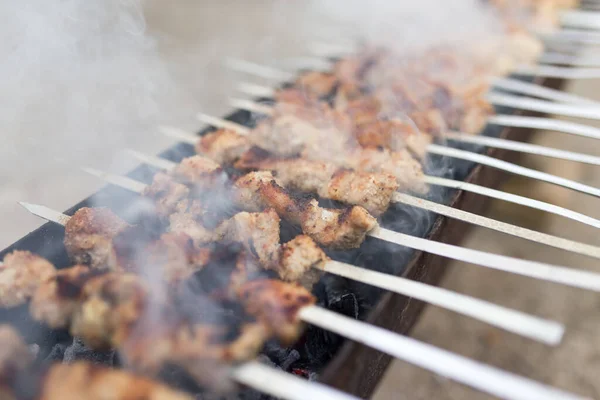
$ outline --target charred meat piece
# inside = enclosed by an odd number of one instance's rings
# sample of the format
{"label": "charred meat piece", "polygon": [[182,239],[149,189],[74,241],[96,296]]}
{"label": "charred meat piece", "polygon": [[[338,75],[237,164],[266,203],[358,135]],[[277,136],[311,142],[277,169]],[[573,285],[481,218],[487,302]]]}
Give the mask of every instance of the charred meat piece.
{"label": "charred meat piece", "polygon": [[353,162],[348,166],[358,171],[387,173],[393,175],[396,179],[399,189],[411,191],[417,193],[426,193],[428,188],[423,178],[424,174],[420,163],[415,160],[408,151],[404,150],[393,152],[383,149],[361,149],[361,150],[353,152],[349,159]]}
{"label": "charred meat piece", "polygon": [[219,129],[202,136],[196,147],[196,152],[209,158],[220,164],[228,164],[233,162],[244,152],[249,149],[252,145],[247,136],[241,135],[234,131],[226,129]]}
{"label": "charred meat piece", "polygon": [[115,236],[130,226],[107,208],[89,208],[85,207],[78,210],[69,220],[65,226],[65,247],[72,261],[76,264],[82,264],[89,265],[95,269],[103,269],[118,270],[118,265],[112,241]]}
{"label": "charred meat piece", "polygon": [[133,272],[169,282],[175,283],[187,278],[205,264],[207,255],[205,250],[195,246],[189,228],[176,219],[179,214],[172,214],[172,224],[177,227],[176,232],[166,233],[157,238],[157,232],[150,232],[142,226],[134,226],[128,225],[107,209],[99,208],[82,208],[70,219],[66,226],[65,241],[72,259],[83,261],[94,269]]}
{"label": "charred meat piece", "polygon": [[261,171],[247,174],[234,183],[237,189],[237,200],[240,205],[256,209],[267,208],[273,208],[279,215],[292,222],[301,226],[303,233],[309,236],[319,244],[329,247],[341,249],[358,248],[369,231],[377,226],[377,220],[362,207],[354,206],[343,209],[329,209],[320,207],[315,199],[305,198],[295,198],[286,190],[276,183],[271,173]]}
{"label": "charred meat piece", "polygon": [[393,194],[399,187],[394,176],[390,174],[373,172],[367,173],[345,169],[341,169],[332,164],[316,161],[312,161],[299,158],[287,159],[253,157],[253,152],[247,152],[236,164],[239,168],[270,170],[275,174],[276,181],[283,186],[298,191],[317,194],[321,197],[363,207],[376,217],[384,213],[388,209]]}
{"label": "charred meat piece", "polygon": [[168,174],[162,173],[157,173],[154,177],[152,183],[143,190],[143,196],[149,199],[153,202],[155,208],[158,215],[167,216],[173,212],[188,206],[187,202],[189,201],[190,191],[184,184],[174,181]]}
{"label": "charred meat piece", "polygon": [[45,259],[26,251],[15,251],[6,255],[3,262],[0,266],[0,307],[14,307],[24,304],[31,299],[35,292],[42,282],[51,277],[56,273],[54,266]]}
{"label": "charred meat piece", "polygon": [[303,286],[267,279],[248,282],[240,287],[237,294],[247,313],[254,316],[272,330],[279,340],[286,344],[290,344],[297,340],[302,330],[302,324],[297,315],[301,308],[315,303],[316,300]]}
{"label": "charred meat piece", "polygon": [[278,251],[280,244],[280,218],[272,208],[259,213],[240,212],[219,226],[217,230],[219,238],[227,240],[242,243],[250,254],[254,255],[259,260],[260,264],[268,268],[273,265],[278,263]]}
{"label": "charred meat piece", "polygon": [[[129,336],[131,331],[149,308],[149,288],[136,275],[116,273],[108,273],[90,280],[84,285],[82,299],[76,308],[72,320],[70,330],[73,335],[81,337],[89,347],[100,349],[117,347]],[[163,294],[154,292],[152,296],[154,301],[159,302]]]}
{"label": "charred meat piece", "polygon": [[84,287],[88,281],[104,273],[104,272],[96,270],[91,270],[88,266],[77,265],[72,267],[59,270],[54,276],[48,278],[40,284],[35,293],[30,304],[30,312],[34,319],[44,323],[54,329],[69,328],[72,318],[80,303],[84,297]]}
{"label": "charred meat piece", "polygon": [[215,175],[220,174],[221,170],[220,165],[208,158],[200,156],[193,156],[185,158],[170,171],[170,175],[176,178],[176,181],[186,185],[195,184],[206,184],[215,179]]}
{"label": "charred meat piece", "polygon": [[274,268],[281,279],[287,282],[297,282],[309,290],[319,280],[322,274],[319,270],[329,259],[320,247],[309,237],[305,235],[298,235],[293,239],[283,244],[280,249],[279,261]]}
{"label": "charred meat piece", "polygon": [[210,255],[210,250],[202,246],[195,246],[194,239],[184,231],[170,232],[162,234],[158,240],[148,242],[115,244],[120,263],[125,271],[132,272],[142,276],[149,280],[164,282],[171,284],[183,281],[196,272],[204,267]]}
{"label": "charred meat piece", "polygon": [[2,386],[10,382],[13,377],[13,375],[28,368],[34,360],[33,355],[27,345],[19,335],[16,330],[9,325],[0,325],[0,394],[2,394]]}
{"label": "charred meat piece", "polygon": [[338,78],[333,73],[312,71],[302,74],[296,81],[296,86],[309,95],[316,98],[322,98],[332,93],[338,83]]}
{"label": "charred meat piece", "polygon": [[125,371],[112,369],[84,362],[78,362],[71,364],[53,364],[45,374],[38,374],[42,382],[38,382],[39,392],[35,399],[46,400],[73,400],[78,399],[101,400],[125,400],[136,399],[159,400],[193,400],[193,397],[146,378]]}
{"label": "charred meat piece", "polygon": [[357,129],[356,133],[357,139],[361,146],[366,148],[387,149],[394,151],[398,151],[407,148],[420,159],[424,158],[427,151],[427,147],[432,141],[432,137],[428,134],[419,132],[410,124],[398,119],[391,119],[389,120],[378,120],[369,122],[362,125]]}

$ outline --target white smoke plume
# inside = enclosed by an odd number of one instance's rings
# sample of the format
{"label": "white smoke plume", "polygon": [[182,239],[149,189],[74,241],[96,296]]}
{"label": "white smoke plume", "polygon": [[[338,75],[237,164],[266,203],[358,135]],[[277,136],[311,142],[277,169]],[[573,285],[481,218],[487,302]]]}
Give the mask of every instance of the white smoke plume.
{"label": "white smoke plume", "polygon": [[380,0],[372,2],[331,0],[307,2],[290,2],[278,0],[258,0],[249,2],[205,0],[144,1],[138,0],[65,0],[54,2],[25,0],[0,2],[0,73],[0,128],[2,143],[0,147],[0,218],[3,222],[0,244],[3,248],[42,222],[36,217],[30,216],[15,203],[19,200],[41,203],[57,209],[65,209],[92,192],[103,184],[77,170],[78,165],[96,164],[104,168],[125,165],[122,157],[115,157],[115,150],[127,146],[153,153],[172,143],[157,134],[156,125],[169,123],[191,131],[200,127],[193,117],[198,110],[219,115],[229,110],[227,99],[233,94],[236,81],[247,80],[249,76],[225,70],[223,60],[230,55],[276,66],[284,59],[308,54],[307,45],[315,38],[332,38],[353,35],[379,39],[400,49],[450,37],[464,37],[470,33],[494,29],[493,18],[474,0],[445,1],[423,0],[398,1]]}

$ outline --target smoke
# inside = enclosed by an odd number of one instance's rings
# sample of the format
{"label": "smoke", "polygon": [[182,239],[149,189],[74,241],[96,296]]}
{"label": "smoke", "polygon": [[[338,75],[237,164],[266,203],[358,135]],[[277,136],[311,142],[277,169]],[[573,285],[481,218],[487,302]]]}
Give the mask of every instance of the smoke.
{"label": "smoke", "polygon": [[419,1],[413,0],[407,1],[377,0],[366,2],[358,0],[345,1],[341,0],[314,0],[314,7],[343,26],[342,34],[346,35],[353,31],[355,36],[370,43],[394,49],[402,53],[422,49],[442,43],[458,43],[470,41],[474,38],[501,32],[501,26],[497,18],[482,0],[462,0],[448,1],[426,0]]}
{"label": "smoke", "polygon": [[[0,52],[2,59],[0,66],[0,119],[3,144],[0,148],[0,179],[4,185],[0,199],[0,210],[10,227],[18,199],[36,202],[63,209],[93,191],[99,185],[96,181],[77,172],[77,166],[103,161],[105,165],[111,163],[115,150],[128,146],[146,147],[157,123],[164,118],[175,118],[191,111],[181,105],[192,104],[191,96],[174,83],[165,62],[159,55],[155,39],[148,35],[140,1],[124,0],[66,0],[55,2],[29,0],[0,2]],[[0,242],[7,244],[18,237],[5,224],[5,233]],[[27,216],[19,210],[18,217],[28,221]],[[74,197],[67,196],[62,188],[74,193]]]}

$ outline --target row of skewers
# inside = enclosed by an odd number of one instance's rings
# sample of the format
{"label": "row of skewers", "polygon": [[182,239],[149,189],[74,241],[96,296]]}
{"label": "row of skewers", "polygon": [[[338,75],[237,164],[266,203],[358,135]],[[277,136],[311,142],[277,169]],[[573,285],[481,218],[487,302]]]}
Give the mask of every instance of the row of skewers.
{"label": "row of skewers", "polygon": [[[491,107],[476,96],[469,98],[466,90],[459,95],[440,84],[448,103],[441,106],[424,101],[422,96],[413,97],[411,121],[381,116],[383,97],[367,93],[357,72],[372,62],[376,68],[397,68],[385,62],[386,53],[374,52],[377,59],[357,57],[340,63],[342,71],[350,70],[350,82],[339,82],[348,75],[306,74],[294,88],[277,91],[275,107],[267,111],[273,118],[262,120],[255,130],[219,129],[201,138],[196,148],[199,154],[176,164],[137,154],[146,161],[167,171],[157,173],[149,185],[88,169],[93,173],[142,195],[139,202],[153,211],[142,219],[153,224],[130,224],[104,208],[85,208],[68,217],[39,206],[25,205],[36,214],[65,226],[65,246],[75,266],[59,270],[47,261],[28,252],[16,252],[6,256],[0,274],[0,306],[13,307],[28,303],[32,317],[54,329],[66,329],[96,349],[117,348],[130,368],[143,375],[156,376],[162,367],[175,365],[199,383],[219,391],[233,387],[231,379],[286,398],[307,398],[305,393],[291,393],[270,373],[271,385],[259,381],[261,367],[251,362],[267,340],[274,337],[284,343],[293,343],[301,334],[303,321],[340,334],[498,396],[514,398],[578,398],[570,394],[532,382],[338,315],[314,305],[317,299],[309,292],[325,271],[430,301],[548,343],[556,343],[562,335],[562,326],[464,297],[443,297],[445,291],[331,260],[322,249],[351,249],[360,247],[369,236],[456,258],[461,257],[488,266],[597,290],[597,275],[471,251],[400,234],[380,227],[376,219],[386,212],[399,190],[427,193],[422,164],[434,138],[449,127],[461,127],[477,134],[491,113]],[[140,392],[157,399],[183,399],[187,396],[123,371],[104,370],[83,364],[53,366],[40,382],[47,399],[62,398],[53,388],[72,375],[74,384],[99,374],[114,383],[113,399],[125,397],[125,385],[136,384]],[[0,359],[1,391],[20,399],[17,375],[32,373],[24,347],[9,328],[3,327],[0,339],[8,350]],[[311,398],[351,398],[341,393],[309,384],[298,386],[303,390],[313,390]],[[302,233],[282,244],[280,230],[281,219],[297,227]],[[80,397],[100,396],[96,385],[76,385]],[[185,290],[186,283],[195,278],[209,282],[199,293]],[[336,208],[323,207],[313,195],[347,204]],[[408,90],[403,81],[390,86],[398,90]],[[183,304],[198,304],[193,313]],[[331,84],[330,91],[314,92]],[[476,88],[482,95],[487,89]]]}

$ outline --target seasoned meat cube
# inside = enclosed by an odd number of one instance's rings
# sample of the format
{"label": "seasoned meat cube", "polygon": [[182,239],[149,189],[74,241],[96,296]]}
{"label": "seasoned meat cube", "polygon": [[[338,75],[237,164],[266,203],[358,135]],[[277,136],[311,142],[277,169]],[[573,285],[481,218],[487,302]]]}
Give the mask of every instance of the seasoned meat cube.
{"label": "seasoned meat cube", "polygon": [[238,163],[246,168],[266,169],[274,172],[277,183],[289,188],[305,192],[317,194],[322,197],[364,207],[375,216],[383,214],[389,206],[393,193],[399,188],[394,176],[390,174],[373,172],[369,173],[358,172],[339,168],[332,164],[298,158],[288,159],[253,159],[252,152],[248,152]]}
{"label": "seasoned meat cube", "polygon": [[170,171],[170,175],[177,179],[175,180],[186,185],[195,184],[205,184],[213,180],[215,175],[222,171],[221,170],[220,166],[212,160],[208,158],[198,155],[185,158]]}
{"label": "seasoned meat cube", "polygon": [[241,135],[234,131],[226,129],[219,129],[205,135],[201,138],[196,146],[196,151],[198,154],[205,155],[220,164],[226,164],[234,162],[242,153],[246,151],[252,146],[251,142],[247,136]]}
{"label": "seasoned meat cube", "polygon": [[352,158],[355,169],[366,172],[381,172],[388,173],[396,177],[399,189],[411,191],[418,193],[424,193],[428,190],[423,178],[423,171],[420,163],[413,158],[406,150],[403,151],[391,152],[385,149],[381,150],[371,149],[362,149],[364,150],[354,152],[354,156]]}
{"label": "seasoned meat cube", "polygon": [[183,184],[175,182],[169,174],[158,173],[154,176],[152,184],[146,187],[143,193],[143,196],[153,201],[157,214],[163,216],[167,216],[183,207],[187,207],[186,199],[190,196],[190,189]]}
{"label": "seasoned meat cube", "polygon": [[84,297],[84,287],[87,282],[103,273],[97,270],[92,270],[86,266],[78,265],[64,269],[58,271],[55,276],[50,277],[40,284],[33,297],[30,306],[30,314],[38,321],[43,322],[53,329],[68,328],[71,322],[73,315],[79,306],[81,301]]}
{"label": "seasoned meat cube", "polygon": [[278,214],[302,227],[303,232],[319,243],[325,246],[342,249],[359,247],[368,231],[374,228],[377,224],[376,220],[364,208],[356,206],[343,210],[321,208],[316,200],[295,198],[288,192],[274,181],[270,173],[259,172],[247,174],[236,182],[236,186],[240,189],[238,195],[238,201],[242,201],[242,205],[259,208],[272,207]]}
{"label": "seasoned meat cube", "polygon": [[376,219],[372,216],[363,208],[358,206],[354,206],[339,210],[335,209],[327,209],[318,206],[317,202],[313,200],[306,206],[301,225],[303,232],[312,238],[321,245],[335,249],[347,249],[358,248],[363,242],[367,233],[373,229],[378,225]]}
{"label": "seasoned meat cube", "polygon": [[2,389],[2,384],[11,379],[16,372],[24,370],[33,362],[34,358],[27,345],[19,335],[14,328],[9,325],[0,325],[0,394],[3,394]]}
{"label": "seasoned meat cube", "polygon": [[317,300],[306,289],[299,285],[286,283],[280,281],[267,279],[248,282],[239,288],[238,295],[247,313],[254,316],[269,327],[273,332],[284,344],[288,345],[297,340],[301,333],[302,325],[297,315],[299,310],[303,307],[314,304]]}
{"label": "seasoned meat cube", "polygon": [[6,255],[4,259],[3,265],[0,265],[0,307],[14,307],[25,303],[30,300],[41,283],[54,275],[56,271],[53,265],[43,258],[26,251],[15,251]]}
{"label": "seasoned meat cube", "polygon": [[322,274],[319,270],[329,259],[318,245],[309,237],[305,235],[299,235],[281,246],[279,263],[276,264],[275,269],[281,279],[290,282],[297,282],[309,290],[320,278]]}
{"label": "seasoned meat cube", "polygon": [[382,215],[388,208],[391,202],[393,194],[396,192],[399,186],[396,179],[393,174],[379,173],[361,173],[343,169],[337,171],[332,177],[325,191],[319,193],[321,196],[347,203],[362,206],[374,216]]}
{"label": "seasoned meat cube", "polygon": [[77,264],[84,264],[96,269],[104,269],[119,270],[115,253],[112,242],[113,237],[130,226],[107,208],[89,208],[85,207],[78,210],[69,220],[65,226],[65,237],[64,241],[65,247],[72,261]]}
{"label": "seasoned meat cube", "polygon": [[193,274],[201,269],[208,263],[210,256],[210,248],[196,247],[192,238],[185,233],[177,232],[170,232],[162,235],[160,239],[149,246],[140,257],[139,266],[143,269],[136,272],[152,280],[158,280],[173,283],[180,282],[188,278]]}
{"label": "seasoned meat cube", "polygon": [[362,147],[371,148],[385,148],[394,151],[398,151],[407,148],[420,158],[424,157],[427,151],[426,146],[432,142],[431,136],[425,133],[421,133],[414,128],[411,124],[397,119],[389,120],[378,120],[365,124],[358,128],[356,133],[358,141]]}
{"label": "seasoned meat cube", "polygon": [[234,184],[236,190],[234,193],[236,203],[243,209],[249,211],[260,211],[268,206],[263,200],[260,193],[260,189],[263,184],[268,184],[274,180],[272,173],[267,171],[250,172],[238,179]]}
{"label": "seasoned meat cube", "polygon": [[256,213],[240,212],[230,219],[226,221],[217,229],[219,237],[228,240],[242,243],[249,252],[256,257],[265,268],[270,268],[270,266],[278,262],[278,253],[280,237],[280,218],[274,209],[268,209],[262,212]]}
{"label": "seasoned meat cube", "polygon": [[[77,308],[74,314],[70,330],[71,334],[82,337],[88,346],[97,349],[116,347],[128,337],[135,324],[142,316],[147,305],[149,290],[136,275],[116,273],[109,273],[90,280],[84,287],[83,292],[84,301]],[[153,292],[154,301],[160,302],[161,293]]]}
{"label": "seasoned meat cube", "polygon": [[215,233],[211,230],[207,229],[198,218],[198,214],[191,212],[177,212],[169,215],[169,231],[172,232],[183,233],[192,238],[196,246],[200,246],[213,241],[216,239]]}
{"label": "seasoned meat cube", "polygon": [[38,399],[48,400],[127,400],[134,399],[157,400],[193,400],[193,396],[171,389],[164,385],[143,377],[134,375],[126,371],[107,368],[84,362],[77,362],[72,364],[53,364],[43,378]]}
{"label": "seasoned meat cube", "polygon": [[313,71],[302,74],[296,81],[296,84],[301,90],[306,92],[315,97],[324,97],[331,93],[337,84],[337,78],[333,73]]}

